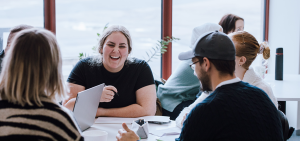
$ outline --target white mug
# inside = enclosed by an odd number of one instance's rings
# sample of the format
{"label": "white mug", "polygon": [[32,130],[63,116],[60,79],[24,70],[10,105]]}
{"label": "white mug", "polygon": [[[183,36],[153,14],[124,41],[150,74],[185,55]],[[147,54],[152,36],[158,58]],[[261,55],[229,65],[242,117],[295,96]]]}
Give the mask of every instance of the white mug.
{"label": "white mug", "polygon": [[82,133],[83,136],[85,141],[107,141],[107,139],[108,133],[106,131],[98,130],[89,130]]}

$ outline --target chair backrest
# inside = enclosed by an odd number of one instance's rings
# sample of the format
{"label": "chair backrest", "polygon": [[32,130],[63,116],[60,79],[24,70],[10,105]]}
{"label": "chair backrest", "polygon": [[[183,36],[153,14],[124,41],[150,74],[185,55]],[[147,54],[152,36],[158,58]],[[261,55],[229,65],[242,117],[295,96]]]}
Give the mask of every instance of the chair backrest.
{"label": "chair backrest", "polygon": [[[158,116],[162,116],[162,106],[160,101],[157,97],[156,103],[156,107],[157,109],[155,115]],[[164,85],[164,83],[157,80],[155,80],[156,91],[157,93],[158,86],[161,85],[159,84]]]}
{"label": "chair backrest", "polygon": [[286,116],[282,111],[278,110],[278,112],[282,125],[284,141],[286,141],[289,137],[288,138],[289,132],[289,124],[287,119]]}

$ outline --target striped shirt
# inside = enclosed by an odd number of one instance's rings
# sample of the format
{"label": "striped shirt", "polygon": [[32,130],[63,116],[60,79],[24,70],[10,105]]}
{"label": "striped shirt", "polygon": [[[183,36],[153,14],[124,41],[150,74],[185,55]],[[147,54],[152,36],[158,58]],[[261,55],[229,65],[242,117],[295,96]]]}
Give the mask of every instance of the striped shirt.
{"label": "striped shirt", "polygon": [[83,138],[77,125],[72,116],[69,115],[70,111],[63,107],[49,100],[43,99],[42,102],[44,106],[40,107],[36,106],[32,106],[26,105],[23,107],[20,105],[12,104],[5,100],[0,100],[0,140],[47,140],[56,140],[63,141],[68,140],[68,141],[72,140],[76,141],[83,140]]}

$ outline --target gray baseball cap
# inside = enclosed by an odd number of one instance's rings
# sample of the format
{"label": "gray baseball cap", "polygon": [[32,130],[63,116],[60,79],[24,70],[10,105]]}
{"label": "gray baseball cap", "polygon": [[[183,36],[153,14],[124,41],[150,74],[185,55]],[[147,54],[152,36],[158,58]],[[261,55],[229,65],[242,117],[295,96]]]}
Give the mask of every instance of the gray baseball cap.
{"label": "gray baseball cap", "polygon": [[217,31],[212,31],[214,32],[208,32],[201,35],[195,43],[192,50],[185,52],[180,53],[178,57],[180,61],[181,60],[186,60],[191,59],[196,56],[205,57],[210,58],[208,59],[227,60],[235,60],[235,47],[231,39],[225,34],[221,32]]}

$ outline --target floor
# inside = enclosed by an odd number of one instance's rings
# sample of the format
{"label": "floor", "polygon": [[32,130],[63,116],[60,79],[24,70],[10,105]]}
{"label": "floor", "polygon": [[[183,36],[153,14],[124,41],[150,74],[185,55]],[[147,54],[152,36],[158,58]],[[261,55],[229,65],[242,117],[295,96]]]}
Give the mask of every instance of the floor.
{"label": "floor", "polygon": [[290,139],[287,140],[289,141],[300,141],[300,136],[296,136],[296,132],[294,130],[294,132]]}

